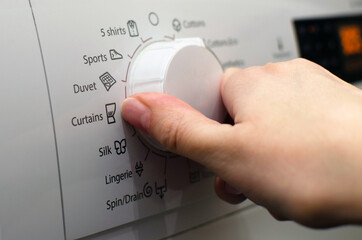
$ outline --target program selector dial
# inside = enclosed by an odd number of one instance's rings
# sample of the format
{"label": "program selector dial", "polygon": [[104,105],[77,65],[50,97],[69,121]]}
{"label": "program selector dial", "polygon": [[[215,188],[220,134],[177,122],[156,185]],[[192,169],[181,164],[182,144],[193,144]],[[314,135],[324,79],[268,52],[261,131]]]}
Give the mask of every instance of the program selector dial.
{"label": "program selector dial", "polygon": [[[135,60],[132,64],[129,73],[127,90],[128,96],[136,93],[147,92],[156,92],[169,94],[186,102],[209,118],[221,122],[225,119],[225,112],[220,93],[220,87],[223,71],[221,64],[213,53],[205,47],[204,42],[199,38],[186,38],[173,41],[163,41],[155,42],[147,46],[137,55]],[[152,145],[161,150],[165,149],[151,141]]]}

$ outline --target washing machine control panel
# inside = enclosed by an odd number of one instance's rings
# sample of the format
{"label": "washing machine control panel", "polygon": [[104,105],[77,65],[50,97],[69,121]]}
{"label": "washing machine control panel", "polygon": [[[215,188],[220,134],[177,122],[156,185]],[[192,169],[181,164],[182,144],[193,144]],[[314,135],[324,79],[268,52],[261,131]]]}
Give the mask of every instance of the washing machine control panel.
{"label": "washing machine control panel", "polygon": [[[89,239],[160,239],[220,217],[245,206],[231,206],[216,198],[213,187],[214,175],[203,167],[190,160],[169,152],[143,135],[122,119],[120,110],[123,101],[132,94],[148,91],[168,93],[184,100],[210,118],[222,121],[225,115],[219,92],[223,71],[230,67],[247,67],[297,58],[310,46],[317,48],[317,44],[308,44],[318,35],[323,34],[324,21],[313,21],[319,18],[332,19],[337,27],[333,38],[327,39],[341,44],[339,53],[343,55],[345,66],[354,75],[361,65],[361,20],[355,17],[346,22],[347,16],[361,14],[361,0],[268,1],[202,0],[164,0],[109,0],[105,1],[71,0],[3,0],[0,4],[0,25],[2,44],[2,87],[5,100],[0,103],[3,108],[1,143],[3,157],[0,166],[1,194],[0,239],[76,239],[85,237]],[[328,65],[335,62],[327,55]],[[358,47],[351,47],[352,42],[357,42]]]}
{"label": "washing machine control panel", "polygon": [[[184,16],[185,20],[156,9],[150,4],[125,3],[130,14],[119,14],[120,1],[110,1],[110,5],[99,2],[91,4],[87,3],[87,11],[77,11],[85,7],[83,3],[56,1],[52,3],[34,0],[33,8],[43,54],[53,111],[58,153],[66,234],[68,238],[76,238],[85,236],[210,198],[215,198],[213,187],[213,174],[194,162],[166,151],[162,146],[151,140],[122,119],[120,111],[122,102],[132,94],[145,91],[162,92],[181,98],[209,117],[222,122],[225,114],[220,95],[220,85],[225,61],[214,54],[207,44],[212,38],[205,38],[208,29],[214,25],[205,17],[194,13]],[[235,36],[232,40],[222,40],[228,43],[220,48],[231,49],[238,45]],[[203,35],[197,33],[204,31]]]}

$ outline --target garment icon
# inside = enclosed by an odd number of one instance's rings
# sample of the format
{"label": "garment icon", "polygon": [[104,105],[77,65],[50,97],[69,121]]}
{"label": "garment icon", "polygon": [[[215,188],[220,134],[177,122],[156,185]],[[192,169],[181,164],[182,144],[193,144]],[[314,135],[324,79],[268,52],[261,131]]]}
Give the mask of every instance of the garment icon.
{"label": "garment icon", "polygon": [[165,184],[160,186],[157,182],[155,182],[155,186],[156,194],[159,195],[159,196],[162,200],[164,196],[167,191],[167,181],[165,178],[164,183]]}
{"label": "garment icon", "polygon": [[111,60],[116,60],[123,59],[123,58],[122,54],[118,53],[115,49],[110,49],[109,52]]}
{"label": "garment icon", "polygon": [[173,19],[172,24],[174,30],[178,32],[181,31],[182,26],[181,28],[181,23],[178,19],[174,18],[176,19]]}
{"label": "garment icon", "polygon": [[128,26],[129,33],[131,37],[135,37],[139,36],[138,28],[136,22],[132,20],[129,20],[127,23],[127,28]]}
{"label": "garment icon", "polygon": [[144,170],[144,168],[142,162],[137,162],[135,166],[135,170],[139,177],[141,177]]}
{"label": "garment icon", "polygon": [[110,104],[106,104],[105,107],[106,111],[107,121],[108,124],[112,124],[116,122],[114,115],[115,115],[116,109],[116,103],[108,103]]}
{"label": "garment icon", "polygon": [[102,74],[99,78],[102,83],[106,89],[108,92],[112,86],[116,83],[116,80],[107,72],[103,74]]}

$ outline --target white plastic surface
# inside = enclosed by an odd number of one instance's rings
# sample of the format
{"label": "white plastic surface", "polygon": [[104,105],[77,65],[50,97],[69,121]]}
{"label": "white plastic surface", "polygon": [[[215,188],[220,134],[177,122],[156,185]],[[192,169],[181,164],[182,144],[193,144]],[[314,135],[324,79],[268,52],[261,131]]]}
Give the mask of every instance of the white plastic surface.
{"label": "white plastic surface", "polygon": [[[178,39],[201,38],[207,47],[213,51],[223,67],[245,67],[292,59],[298,56],[292,20],[296,18],[348,15],[362,12],[360,0],[273,0],[244,1],[226,0],[165,0],[108,0],[102,1],[76,0],[6,0],[0,2],[1,54],[1,116],[0,207],[0,240],[23,239],[73,239],[78,238],[144,240],[163,238],[205,223],[240,208],[222,203],[214,196],[212,187],[213,177],[193,162],[157,151],[144,145],[140,137],[129,125],[122,121],[119,108],[126,97],[130,68],[141,51],[155,42],[174,42]],[[246,212],[245,222],[229,221],[229,228],[223,227],[217,230],[220,236],[233,235],[237,238],[245,236],[236,229],[267,231],[262,227],[266,216],[255,214],[252,221]],[[152,195],[109,210],[106,202],[140,193],[152,186]],[[109,176],[123,176],[122,181],[109,183]],[[283,225],[277,232],[269,231],[271,235],[277,236],[290,226]],[[203,238],[197,233],[189,232],[189,238]],[[342,234],[347,232],[342,228],[335,230]],[[329,239],[341,239],[336,233]],[[302,232],[306,240],[311,236]],[[41,53],[44,57],[44,68],[41,59]],[[281,40],[283,44],[282,50],[278,44]],[[35,28],[40,34],[37,39]]]}
{"label": "white plastic surface", "polygon": [[0,240],[42,240],[48,239],[57,240],[64,239],[64,234],[61,197],[55,140],[51,116],[51,110],[48,95],[45,76],[35,28],[30,6],[28,0],[0,0],[0,50],[1,54],[0,63],[0,108],[1,112],[0,125]]}
{"label": "white plastic surface", "polygon": [[263,240],[340,240],[344,239],[353,240],[361,240],[361,227],[357,226],[346,226],[341,228],[321,229],[318,230],[307,228],[291,221],[280,222],[275,220],[268,211],[260,207],[254,206],[234,213],[234,214],[218,219],[206,225],[196,228],[192,231],[185,232],[172,238],[168,238],[165,240],[188,240],[192,239],[209,240]]}
{"label": "white plastic surface", "polygon": [[[226,115],[221,98],[220,88],[223,70],[215,55],[206,48],[201,38],[186,38],[173,41],[161,41],[153,43],[145,48],[137,55],[135,60],[130,69],[128,89],[128,96],[136,93],[147,92],[156,92],[169,94],[186,102],[209,118],[222,123]],[[153,146],[161,150],[165,150],[162,146],[145,137],[148,142]]]}

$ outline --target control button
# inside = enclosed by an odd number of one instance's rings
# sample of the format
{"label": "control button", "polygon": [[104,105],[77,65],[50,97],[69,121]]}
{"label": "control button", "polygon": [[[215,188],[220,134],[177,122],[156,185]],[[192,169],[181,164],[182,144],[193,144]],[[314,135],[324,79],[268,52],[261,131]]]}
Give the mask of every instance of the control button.
{"label": "control button", "polygon": [[154,12],[150,12],[148,16],[149,21],[153,26],[157,26],[159,23],[159,19],[158,15]]}
{"label": "control button", "polygon": [[[225,116],[225,112],[220,94],[220,86],[223,70],[218,60],[212,52],[206,48],[201,38],[190,38],[188,39],[178,39],[174,41],[161,41],[153,43],[142,50],[137,56],[131,66],[127,90],[128,96],[136,93],[145,92],[154,92],[165,93],[181,99],[186,102],[209,118],[222,122]],[[158,144],[153,143],[151,144],[160,150],[166,150]]]}

